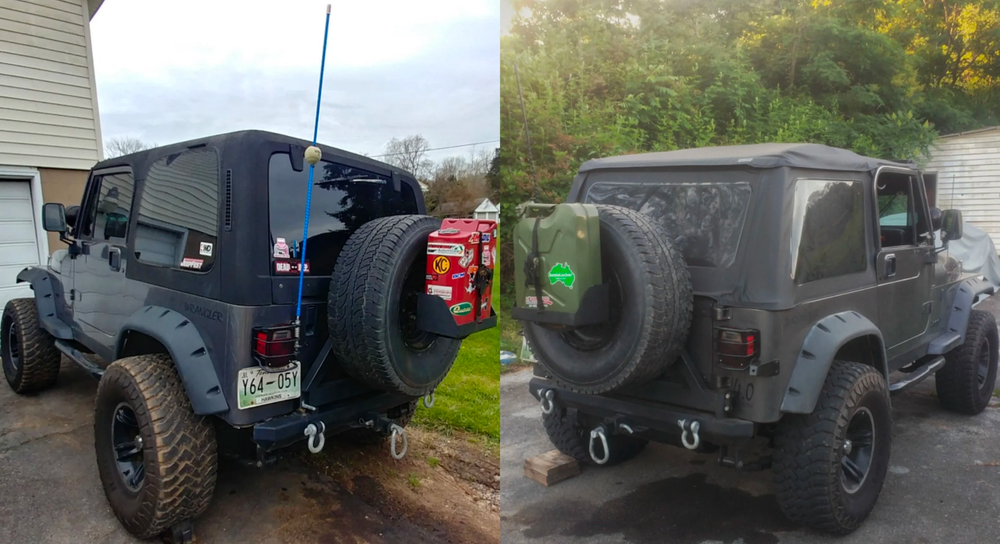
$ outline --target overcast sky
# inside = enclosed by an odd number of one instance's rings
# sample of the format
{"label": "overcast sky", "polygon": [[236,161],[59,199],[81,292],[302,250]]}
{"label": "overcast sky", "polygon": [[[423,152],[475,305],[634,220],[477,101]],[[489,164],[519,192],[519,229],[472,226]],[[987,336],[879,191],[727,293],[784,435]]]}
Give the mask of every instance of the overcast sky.
{"label": "overcast sky", "polygon": [[[133,0],[106,0],[90,23],[103,139],[126,136],[160,144],[255,127],[311,140],[320,65],[326,0],[242,1],[176,0],[169,2],[140,2]],[[358,153],[378,155],[391,138],[421,133],[436,147],[499,139],[499,62],[500,0],[389,0],[333,1],[319,134],[320,142]],[[468,154],[470,147],[431,153],[433,159]],[[497,143],[478,147],[492,149]]]}

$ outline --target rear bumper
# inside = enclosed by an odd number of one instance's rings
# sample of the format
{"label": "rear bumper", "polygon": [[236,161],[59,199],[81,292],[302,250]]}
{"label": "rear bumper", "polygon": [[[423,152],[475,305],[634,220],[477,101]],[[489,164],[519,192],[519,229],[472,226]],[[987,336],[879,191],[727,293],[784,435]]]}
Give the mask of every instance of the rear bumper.
{"label": "rear bumper", "polygon": [[608,426],[617,430],[623,422],[636,431],[636,435],[653,440],[676,444],[682,431],[678,421],[699,422],[701,439],[719,445],[739,445],[755,436],[755,425],[752,421],[730,418],[721,418],[712,413],[624,397],[580,394],[557,388],[554,383],[543,378],[535,377],[529,381],[529,390],[536,399],[540,399],[540,391],[553,390],[553,401],[557,407],[571,408],[605,422],[615,424]]}
{"label": "rear bumper", "polygon": [[305,431],[307,425],[323,423],[328,437],[350,429],[363,427],[362,420],[369,419],[375,415],[385,413],[393,408],[403,405],[414,399],[410,397],[386,393],[377,393],[360,398],[353,398],[319,407],[314,411],[304,410],[258,423],[253,428],[253,441],[267,452],[291,445],[306,438]]}

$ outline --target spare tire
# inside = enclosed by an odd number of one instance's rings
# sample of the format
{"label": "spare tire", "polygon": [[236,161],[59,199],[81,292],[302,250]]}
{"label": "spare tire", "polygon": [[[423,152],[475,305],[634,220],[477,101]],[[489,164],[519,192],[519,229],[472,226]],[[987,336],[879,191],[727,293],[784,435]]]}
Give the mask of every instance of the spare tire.
{"label": "spare tire", "polygon": [[328,322],[333,354],[348,374],[376,388],[415,397],[430,393],[445,378],[457,355],[461,341],[423,332],[416,328],[417,295],[423,292],[425,283],[427,241],[429,234],[440,228],[440,220],[429,216],[401,215],[381,218],[366,223],[351,235],[339,254],[332,277],[328,302]]}
{"label": "spare tire", "polygon": [[601,256],[603,282],[610,285],[610,322],[571,329],[524,322],[525,336],[536,358],[550,373],[555,382],[562,387],[579,393],[594,394],[611,392],[658,377],[676,360],[684,346],[692,318],[693,300],[689,273],[685,262],[663,229],[647,216],[627,208],[615,206],[597,206],[599,211]]}

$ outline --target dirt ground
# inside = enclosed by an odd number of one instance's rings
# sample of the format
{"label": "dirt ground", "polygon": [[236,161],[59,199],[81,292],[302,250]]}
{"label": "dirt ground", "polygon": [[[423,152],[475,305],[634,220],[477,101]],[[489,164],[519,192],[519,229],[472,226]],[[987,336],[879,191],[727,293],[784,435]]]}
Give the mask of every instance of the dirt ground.
{"label": "dirt ground", "polygon": [[[207,512],[194,521],[197,542],[226,543],[352,543],[428,542],[432,543],[499,542],[499,453],[461,433],[445,436],[416,428],[408,430],[411,449],[402,461],[391,459],[386,445],[364,446],[343,445],[330,438],[322,455],[292,452],[268,469],[261,470],[227,459],[221,460],[214,498]],[[42,542],[139,543],[124,531],[108,506],[98,476],[93,446],[92,413],[97,382],[71,363],[65,360],[56,388],[34,396],[17,396],[0,380],[0,542]]]}

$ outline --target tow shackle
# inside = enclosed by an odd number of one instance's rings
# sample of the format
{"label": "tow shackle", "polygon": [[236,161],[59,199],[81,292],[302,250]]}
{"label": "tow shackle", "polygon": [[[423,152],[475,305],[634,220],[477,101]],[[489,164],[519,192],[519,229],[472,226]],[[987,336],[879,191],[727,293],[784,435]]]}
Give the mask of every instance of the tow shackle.
{"label": "tow shackle", "polygon": [[681,440],[684,447],[690,450],[694,450],[698,448],[700,444],[700,437],[699,433],[700,427],[700,422],[696,420],[689,422],[686,419],[678,420],[678,424],[682,431]]}

